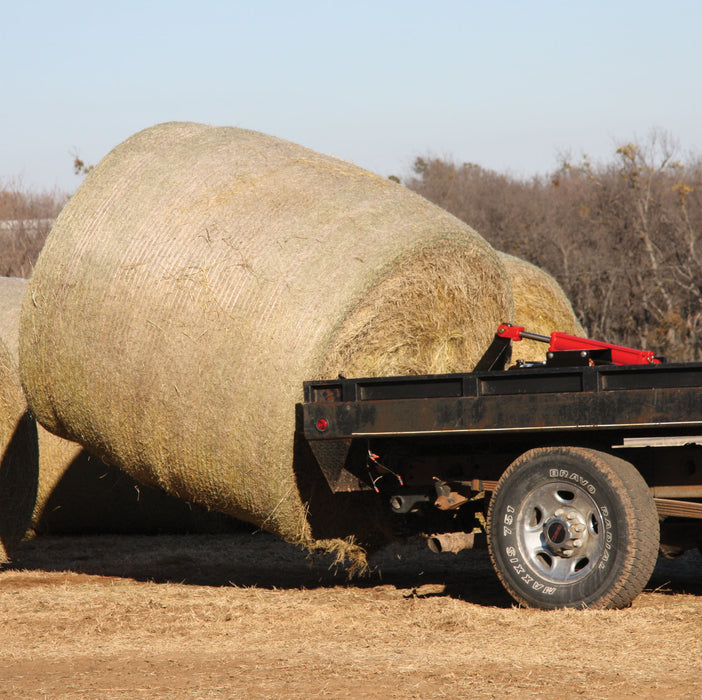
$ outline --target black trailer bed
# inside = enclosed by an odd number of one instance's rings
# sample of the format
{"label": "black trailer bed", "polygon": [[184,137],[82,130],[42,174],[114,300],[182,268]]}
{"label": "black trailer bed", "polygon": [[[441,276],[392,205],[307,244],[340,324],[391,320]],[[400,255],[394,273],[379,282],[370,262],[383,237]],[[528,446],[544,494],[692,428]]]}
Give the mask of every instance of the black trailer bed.
{"label": "black trailer bed", "polygon": [[658,435],[681,430],[697,430],[702,424],[702,363],[554,368],[539,367],[478,373],[311,381],[304,384],[304,435],[309,440],[388,436],[556,430],[600,430],[653,431]]}

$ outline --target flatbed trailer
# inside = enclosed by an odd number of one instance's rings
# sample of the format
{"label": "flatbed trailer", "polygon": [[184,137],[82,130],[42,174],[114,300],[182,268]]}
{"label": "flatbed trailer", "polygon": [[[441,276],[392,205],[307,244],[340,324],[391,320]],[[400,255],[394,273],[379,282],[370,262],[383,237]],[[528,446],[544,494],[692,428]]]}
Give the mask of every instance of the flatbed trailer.
{"label": "flatbed trailer", "polygon": [[481,370],[463,374],[343,379],[304,382],[301,430],[333,492],[370,491],[384,501],[403,532],[425,533],[435,551],[457,540],[467,547],[485,541],[500,581],[518,603],[535,607],[625,607],[644,589],[660,552],[671,557],[702,542],[702,363],[599,364],[585,351],[550,364]]}

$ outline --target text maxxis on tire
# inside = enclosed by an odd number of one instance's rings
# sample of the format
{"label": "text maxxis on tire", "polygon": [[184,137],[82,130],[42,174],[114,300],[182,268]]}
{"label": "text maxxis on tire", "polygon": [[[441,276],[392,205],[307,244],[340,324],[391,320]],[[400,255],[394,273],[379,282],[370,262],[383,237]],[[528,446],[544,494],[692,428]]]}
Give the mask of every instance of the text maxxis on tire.
{"label": "text maxxis on tire", "polygon": [[488,541],[491,559],[501,581],[513,598],[524,605],[543,608],[573,607],[618,608],[628,606],[645,586],[655,566],[659,544],[658,515],[647,485],[637,470],[629,463],[606,453],[580,447],[549,447],[530,450],[513,462],[503,475],[492,497],[488,513]]}

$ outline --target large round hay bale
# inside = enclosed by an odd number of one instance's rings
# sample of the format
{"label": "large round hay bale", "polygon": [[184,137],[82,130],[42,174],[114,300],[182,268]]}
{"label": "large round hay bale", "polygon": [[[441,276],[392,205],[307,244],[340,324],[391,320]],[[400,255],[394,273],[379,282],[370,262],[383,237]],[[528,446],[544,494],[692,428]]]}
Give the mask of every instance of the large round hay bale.
{"label": "large round hay bale", "polygon": [[[546,271],[520,258],[500,252],[499,256],[507,272],[514,293],[514,323],[534,333],[548,336],[555,331],[581,336],[585,336],[585,331],[577,319],[570,302],[559,283]],[[548,345],[537,341],[523,340],[513,344],[513,359],[521,359],[528,362],[544,361]]]}
{"label": "large round hay bale", "polygon": [[49,430],[76,441],[146,484],[158,485],[178,497],[253,523],[289,541],[311,545],[324,538],[356,535],[367,518],[335,501],[294,443],[295,417],[303,380],[335,375],[466,370],[472,367],[492,339],[497,323],[511,314],[511,289],[495,251],[467,225],[401,186],[352,165],[255,131],[171,122],[142,131],[118,146],[94,169],[61,213],[38,261],[21,317],[22,380],[35,415]]}
{"label": "large round hay bale", "polygon": [[0,339],[0,563],[5,563],[30,526],[37,491],[38,467],[36,424],[29,414],[20,382],[15,358]]}

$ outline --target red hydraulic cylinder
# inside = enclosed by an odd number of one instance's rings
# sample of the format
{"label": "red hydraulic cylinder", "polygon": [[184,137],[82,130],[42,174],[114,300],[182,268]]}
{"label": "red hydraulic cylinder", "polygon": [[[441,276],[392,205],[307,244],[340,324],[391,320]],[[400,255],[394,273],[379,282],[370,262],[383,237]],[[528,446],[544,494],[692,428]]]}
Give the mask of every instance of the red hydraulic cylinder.
{"label": "red hydraulic cylinder", "polygon": [[660,359],[656,357],[654,351],[641,350],[570,335],[560,332],[554,332],[549,336],[536,334],[525,331],[524,327],[512,326],[503,323],[498,329],[497,334],[515,341],[529,339],[549,343],[549,351],[555,352],[562,351],[606,349],[610,351],[613,364],[621,365],[646,364],[660,364]]}

